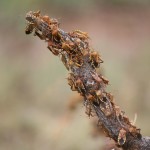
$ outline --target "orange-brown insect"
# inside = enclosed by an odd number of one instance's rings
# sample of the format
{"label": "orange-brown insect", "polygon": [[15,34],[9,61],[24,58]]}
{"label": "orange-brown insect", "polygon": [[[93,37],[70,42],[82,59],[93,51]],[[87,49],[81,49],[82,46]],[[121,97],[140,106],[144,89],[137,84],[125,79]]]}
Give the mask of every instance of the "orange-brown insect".
{"label": "orange-brown insect", "polygon": [[81,67],[83,63],[79,64],[81,63],[71,60],[69,60],[68,64],[71,68],[72,66]]}
{"label": "orange-brown insect", "polygon": [[131,126],[129,129],[129,132],[132,133],[136,133],[137,131],[137,130],[135,126]]}
{"label": "orange-brown insect", "polygon": [[89,116],[94,117],[95,113],[93,109],[92,108],[91,104],[87,105],[86,106],[86,111],[84,112],[88,115],[89,119],[91,117]]}
{"label": "orange-brown insect", "polygon": [[94,100],[94,96],[90,94],[86,95],[86,100],[85,105],[86,109],[85,113],[90,117],[91,115],[93,118],[95,111],[93,110],[92,103]]}
{"label": "orange-brown insect", "polygon": [[76,38],[75,41],[77,45],[80,44],[81,40],[78,38]]}
{"label": "orange-brown insect", "polygon": [[97,73],[90,73],[94,80],[100,83],[102,82],[102,80]]}
{"label": "orange-brown insect", "polygon": [[120,129],[118,136],[118,144],[122,146],[124,143],[125,145],[126,139],[126,130],[122,128],[123,129]]}
{"label": "orange-brown insect", "polygon": [[58,42],[61,38],[61,37],[58,31],[58,24],[52,24],[52,22],[49,26],[51,30],[52,37],[52,41],[57,41]]}
{"label": "orange-brown insect", "polygon": [[59,26],[58,20],[54,18],[52,18],[51,21],[51,23]]}
{"label": "orange-brown insect", "polygon": [[74,43],[70,41],[68,41],[68,43],[71,48],[74,47]]}
{"label": "orange-brown insect", "polygon": [[32,33],[34,29],[36,26],[36,25],[33,20],[35,20],[35,18],[40,17],[40,11],[35,12],[29,11],[31,12],[27,13],[26,18],[28,21],[27,27],[26,28],[25,33],[28,34]]}
{"label": "orange-brown insect", "polygon": [[51,26],[52,31],[52,35],[55,36],[59,35],[58,34],[58,26],[53,24]]}
{"label": "orange-brown insect", "polygon": [[83,83],[79,77],[75,82],[75,85],[76,87],[79,91],[81,94],[84,90],[85,93],[85,88]]}
{"label": "orange-brown insect", "polygon": [[96,90],[98,91],[94,91],[95,93],[96,98],[95,99],[96,103],[94,104],[100,105],[100,103],[102,96],[103,95],[101,90]]}
{"label": "orange-brown insect", "polygon": [[68,83],[71,87],[72,92],[73,91],[76,91],[77,90],[75,86],[75,78],[73,73],[70,73],[70,76],[66,79],[68,79]]}
{"label": "orange-brown insect", "polygon": [[47,47],[53,54],[57,56],[61,53],[61,49],[59,49],[57,45],[53,42],[50,40],[48,42],[48,47]]}
{"label": "orange-brown insect", "polygon": [[25,32],[27,34],[31,34],[33,31],[35,27],[33,23],[29,23],[26,27]]}
{"label": "orange-brown insect", "polygon": [[62,49],[67,52],[70,52],[71,50],[71,48],[69,44],[64,42],[62,44]]}
{"label": "orange-brown insect", "polygon": [[115,111],[117,119],[121,126],[123,127],[125,126],[121,123],[120,119],[123,119],[124,115],[123,111],[121,111],[120,107],[116,105],[115,106]]}
{"label": "orange-brown insect", "polygon": [[114,96],[110,93],[106,93],[106,94],[112,103],[113,105],[114,103]]}
{"label": "orange-brown insect", "polygon": [[102,96],[102,91],[101,90],[97,90],[95,93],[98,98],[100,98],[101,94]]}
{"label": "orange-brown insect", "polygon": [[50,25],[51,24],[51,20],[50,20],[49,16],[46,15],[42,17],[42,20],[49,24]]}
{"label": "orange-brown insect", "polygon": [[89,56],[89,52],[86,50],[85,51],[84,50],[82,54],[84,55],[82,56]]}
{"label": "orange-brown insect", "polygon": [[99,68],[100,63],[104,63],[103,62],[101,59],[99,54],[97,54],[99,53],[94,51],[90,53],[90,60],[93,66],[97,68],[98,66]]}
{"label": "orange-brown insect", "polygon": [[93,95],[89,94],[87,95],[86,96],[87,100],[90,102],[94,101],[94,99],[95,99]]}
{"label": "orange-brown insect", "polygon": [[112,112],[111,112],[109,104],[106,102],[102,101],[101,105],[100,103],[100,108],[106,116],[108,116],[112,114]]}
{"label": "orange-brown insect", "polygon": [[59,49],[55,48],[51,46],[46,47],[55,55],[58,56],[60,53]]}
{"label": "orange-brown insect", "polygon": [[84,54],[87,49],[87,43],[86,43],[82,41],[78,38],[75,38],[74,42],[77,47],[77,51],[76,52],[80,53],[81,55],[85,55]]}
{"label": "orange-brown insect", "polygon": [[73,30],[73,34],[74,34],[81,39],[84,39],[82,40],[87,39],[89,38],[89,37],[87,32],[83,32],[79,30],[75,30],[74,32]]}
{"label": "orange-brown insect", "polygon": [[123,115],[119,106],[115,105],[115,110],[117,118],[118,117],[121,115],[123,118]]}
{"label": "orange-brown insect", "polygon": [[71,57],[74,57],[75,53],[76,55],[75,48],[76,48],[73,42],[68,40],[67,41],[63,40],[61,41],[63,41],[61,45],[62,45],[62,49],[68,53]]}
{"label": "orange-brown insect", "polygon": [[81,67],[83,64],[83,62],[79,62],[81,63],[77,62],[74,64],[78,67]]}
{"label": "orange-brown insect", "polygon": [[140,130],[142,129],[137,129],[136,126],[132,126],[129,128],[129,132],[133,135],[131,136],[138,137],[140,138],[141,137]]}
{"label": "orange-brown insect", "polygon": [[40,10],[36,11],[38,12],[33,12],[33,14],[35,17],[39,17],[40,15]]}
{"label": "orange-brown insect", "polygon": [[101,78],[105,84],[108,84],[109,82],[109,80],[103,76],[101,76]]}
{"label": "orange-brown insect", "polygon": [[68,64],[70,67],[74,66],[74,63],[71,59],[70,61],[69,59]]}

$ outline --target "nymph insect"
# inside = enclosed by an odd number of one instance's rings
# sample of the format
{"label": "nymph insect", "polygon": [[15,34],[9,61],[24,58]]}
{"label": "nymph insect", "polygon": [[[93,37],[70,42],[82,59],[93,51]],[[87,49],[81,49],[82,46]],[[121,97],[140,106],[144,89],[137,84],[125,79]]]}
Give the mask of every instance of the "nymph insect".
{"label": "nymph insect", "polygon": [[72,50],[69,44],[64,42],[62,44],[62,49],[68,53],[70,53]]}
{"label": "nymph insect", "polygon": [[126,140],[126,130],[122,128],[123,129],[120,129],[118,136],[118,144],[121,145],[125,144]]}
{"label": "nymph insect", "polygon": [[79,38],[85,40],[83,39],[88,39],[89,37],[87,32],[83,32],[79,30],[75,30],[74,32],[73,30],[73,34]]}
{"label": "nymph insect", "polygon": [[103,101],[104,100],[99,99],[101,100],[100,107],[100,108],[106,116],[110,116],[112,113],[110,107],[108,103]]}
{"label": "nymph insect", "polygon": [[103,76],[101,76],[101,78],[105,84],[108,84],[109,82],[109,80]]}
{"label": "nymph insect", "polygon": [[93,112],[94,114],[93,106],[92,108],[92,103],[93,103],[95,99],[93,95],[89,94],[85,96],[86,98],[85,102],[86,112],[85,112],[89,117],[92,116],[93,117],[94,116]]}
{"label": "nymph insect", "polygon": [[55,55],[58,56],[60,53],[59,49],[55,48],[51,46],[46,47]]}
{"label": "nymph insect", "polygon": [[86,96],[87,100],[90,102],[94,101],[94,99],[95,99],[93,95],[89,94],[87,95]]}
{"label": "nymph insect", "polygon": [[25,33],[27,34],[31,34],[33,32],[34,28],[34,24],[32,23],[28,23],[27,28],[26,26]]}
{"label": "nymph insect", "polygon": [[86,111],[85,112],[88,116],[90,119],[90,116],[94,117],[94,110],[92,108],[91,104],[86,104]]}
{"label": "nymph insect", "polygon": [[98,98],[100,98],[101,94],[102,96],[102,91],[101,90],[97,90],[95,93]]}
{"label": "nymph insect", "polygon": [[35,17],[39,17],[40,15],[40,10],[36,11],[38,12],[33,12],[33,14]]}
{"label": "nymph insect", "polygon": [[58,25],[56,24],[57,25],[54,24],[50,25],[50,26],[52,30],[52,36],[58,36]]}
{"label": "nymph insect", "polygon": [[79,92],[82,93],[86,91],[83,83],[79,77],[75,82],[75,85]]}
{"label": "nymph insect", "polygon": [[99,53],[94,51],[90,53],[90,61],[94,67],[94,68],[97,67],[95,68],[99,67],[100,63],[104,63],[103,62],[101,59],[99,54],[97,54]]}
{"label": "nymph insect", "polygon": [[76,91],[77,90],[75,86],[75,78],[73,73],[70,73],[70,76],[66,79],[68,80],[68,84],[71,86],[71,90],[74,91]]}
{"label": "nymph insect", "polygon": [[98,82],[99,83],[103,82],[102,81],[102,80],[97,73],[90,73],[94,80]]}
{"label": "nymph insect", "polygon": [[115,109],[116,117],[119,123],[123,128],[124,126],[121,122],[120,120],[122,120],[124,116],[124,112],[120,110],[122,109],[119,108],[119,106],[115,105]]}
{"label": "nymph insect", "polygon": [[84,64],[81,62],[81,65],[79,62],[71,60],[70,61],[69,59],[68,64],[72,69],[72,66],[80,67]]}
{"label": "nymph insect", "polygon": [[49,16],[46,15],[42,17],[42,20],[49,24],[50,25],[51,24],[51,20],[50,20]]}
{"label": "nymph insect", "polygon": [[139,138],[141,138],[140,130],[142,129],[137,129],[136,126],[132,126],[129,128],[129,132],[133,135],[132,136]]}

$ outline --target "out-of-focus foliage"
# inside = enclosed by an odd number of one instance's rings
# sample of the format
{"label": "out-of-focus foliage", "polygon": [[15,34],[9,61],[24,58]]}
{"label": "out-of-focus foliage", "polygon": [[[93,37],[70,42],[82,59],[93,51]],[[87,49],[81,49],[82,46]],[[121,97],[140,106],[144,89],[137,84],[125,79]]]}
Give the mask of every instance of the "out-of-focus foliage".
{"label": "out-of-focus foliage", "polygon": [[149,66],[150,62],[150,19],[150,4],[149,0],[96,0],[42,0],[29,0],[23,1],[15,0],[11,1],[5,0],[1,0],[0,3],[0,69],[0,150],[46,150],[51,149],[56,150],[99,149],[105,144],[105,140],[102,136],[97,139],[93,139],[90,133],[92,127],[90,123],[91,121],[84,113],[85,110],[82,103],[80,104],[75,112],[68,111],[67,107],[70,100],[75,94],[70,90],[66,80],[67,73],[65,68],[61,63],[59,58],[53,56],[46,48],[46,43],[41,41],[37,38],[32,36],[26,36],[24,32],[25,24],[25,14],[30,10],[41,10],[42,14],[47,14],[50,16],[58,18],[61,23],[61,27],[67,31],[78,29],[88,32],[91,38],[91,43],[95,49],[100,52],[104,61],[103,68],[103,72],[110,81],[109,89],[115,96],[117,102],[132,120],[137,112],[137,124],[142,130],[143,135],[150,135],[149,124],[150,104],[149,97],[150,84],[149,80],[150,72]]}

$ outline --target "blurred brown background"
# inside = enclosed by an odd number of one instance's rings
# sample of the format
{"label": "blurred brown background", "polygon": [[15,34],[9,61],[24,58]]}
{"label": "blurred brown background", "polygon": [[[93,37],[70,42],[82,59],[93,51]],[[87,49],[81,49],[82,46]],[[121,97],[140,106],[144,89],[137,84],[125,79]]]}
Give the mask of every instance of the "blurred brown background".
{"label": "blurred brown background", "polygon": [[90,37],[93,48],[100,52],[104,61],[102,68],[104,75],[110,80],[110,84],[108,88],[115,96],[116,101],[129,117],[132,121],[136,112],[138,117],[137,118],[136,125],[142,129],[142,135],[150,135],[150,131],[149,127],[150,121],[150,82],[149,78],[150,74],[150,0],[59,0],[23,0],[25,1],[14,0],[10,1],[6,0],[1,0],[0,3],[0,150],[91,150],[101,150],[106,143],[105,137],[101,136],[94,138],[91,135],[92,128],[91,121],[85,113],[85,109],[82,103],[78,105],[78,108],[73,112],[68,111],[68,104],[71,99],[76,97],[76,93],[70,90],[66,80],[67,75],[67,71],[60,61],[58,57],[54,57],[46,48],[47,44],[32,35],[27,37],[24,31],[26,26],[25,19],[25,14],[31,10],[41,10],[42,14],[46,14],[52,17],[58,18],[61,23],[61,28],[67,31],[78,29],[88,32]]}

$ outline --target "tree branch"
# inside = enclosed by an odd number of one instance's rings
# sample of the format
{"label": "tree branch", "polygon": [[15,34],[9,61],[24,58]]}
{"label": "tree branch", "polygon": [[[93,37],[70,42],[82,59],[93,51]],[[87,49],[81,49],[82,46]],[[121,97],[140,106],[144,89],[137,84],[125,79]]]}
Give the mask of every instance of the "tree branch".
{"label": "tree branch", "polygon": [[112,138],[116,143],[118,147],[122,147],[125,150],[146,150],[150,149],[150,137],[143,137],[140,133],[140,129],[133,125],[116,104],[115,104],[113,96],[105,90],[107,85],[109,81],[105,77],[100,74],[96,73],[96,68],[100,67],[100,64],[103,62],[99,54],[90,47],[88,39],[89,39],[88,34],[79,30],[77,30],[67,33],[60,29],[58,21],[47,16],[41,16],[39,11],[35,12],[30,11],[26,15],[27,25],[26,30],[26,34],[31,34],[34,30],[34,35],[39,37],[40,39],[45,40],[48,44],[48,49],[55,55],[60,57],[63,63],[66,67],[66,69],[70,71],[68,79],[68,83],[73,91],[76,91],[81,94],[84,98],[84,102],[87,114],[90,116],[96,114],[99,120],[98,124],[108,137]]}

